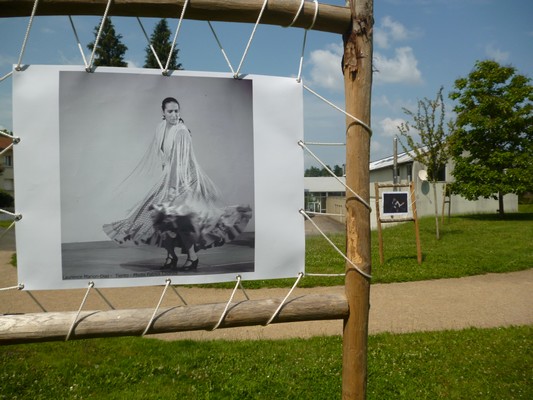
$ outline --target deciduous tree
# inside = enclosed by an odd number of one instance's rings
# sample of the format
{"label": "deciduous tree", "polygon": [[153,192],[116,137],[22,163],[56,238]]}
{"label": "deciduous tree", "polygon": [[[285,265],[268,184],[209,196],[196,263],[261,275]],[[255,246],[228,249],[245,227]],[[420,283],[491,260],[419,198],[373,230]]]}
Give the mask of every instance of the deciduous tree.
{"label": "deciduous tree", "polygon": [[455,181],[451,188],[453,192],[472,200],[482,197],[499,199],[499,214],[504,215],[503,196],[508,193],[520,194],[533,188],[533,88],[528,77],[517,73],[513,66],[503,66],[493,60],[484,60],[476,63],[469,76],[455,80],[455,90],[450,93],[450,98],[457,101],[454,111],[457,115],[456,126],[451,139],[452,154],[455,164],[453,174]]}
{"label": "deciduous tree", "polygon": [[[404,108],[404,113],[412,120],[401,124],[398,128],[401,134],[407,142],[407,146],[400,142],[405,151],[409,151],[408,147],[412,150],[414,159],[427,167],[428,179],[432,185],[434,198],[436,233],[436,238],[440,239],[438,216],[438,209],[436,184],[438,180],[438,170],[447,163],[449,155],[448,150],[447,140],[449,133],[445,121],[445,107],[442,94],[443,88],[442,86],[437,93],[437,97],[433,100],[426,98],[422,100],[418,100],[418,109],[416,113]],[[415,140],[417,135],[420,140]]]}

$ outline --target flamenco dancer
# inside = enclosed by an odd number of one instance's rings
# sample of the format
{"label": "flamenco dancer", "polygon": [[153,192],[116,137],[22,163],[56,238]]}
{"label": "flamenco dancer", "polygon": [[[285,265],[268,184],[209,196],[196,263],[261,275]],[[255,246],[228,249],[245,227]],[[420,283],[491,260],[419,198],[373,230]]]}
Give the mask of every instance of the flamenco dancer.
{"label": "flamenco dancer", "polygon": [[188,256],[180,270],[193,271],[197,269],[199,261],[197,251],[215,246],[220,246],[234,239],[244,230],[252,215],[250,206],[238,206],[220,207],[220,195],[215,185],[198,164],[193,150],[191,134],[180,116],[180,106],[176,98],[168,97],[163,100],[162,105],[163,121],[157,126],[155,136],[147,152],[130,177],[156,170],[156,181],[147,194],[132,210],[125,219],[104,225],[103,230],[112,239],[120,244],[131,242],[137,245],[151,245],[167,249],[167,257],[161,269],[177,269],[178,259],[175,248],[181,249],[181,253]]}

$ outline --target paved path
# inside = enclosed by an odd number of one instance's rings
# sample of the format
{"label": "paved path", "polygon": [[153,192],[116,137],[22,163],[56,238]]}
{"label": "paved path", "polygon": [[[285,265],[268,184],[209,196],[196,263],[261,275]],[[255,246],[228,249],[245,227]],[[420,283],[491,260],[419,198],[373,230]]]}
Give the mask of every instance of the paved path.
{"label": "paved path", "polygon": [[[490,274],[464,278],[389,284],[374,284],[371,288],[371,305],[369,327],[369,333],[391,332],[395,333],[461,329],[469,327],[491,327],[533,324],[533,268],[525,271],[502,274]],[[157,335],[153,336],[168,340],[183,339],[209,340],[214,339],[242,340],[247,339],[282,339],[294,337],[305,338],[320,335],[340,335],[342,331],[342,321],[319,321],[276,324],[266,327],[261,326],[221,329],[214,332],[199,331]],[[38,291],[30,293],[24,291],[0,291],[0,313],[23,313],[42,312],[41,307],[48,311],[77,310],[86,290]],[[155,307],[162,291],[161,287],[102,289],[103,296],[117,309]],[[188,304],[226,303],[232,290],[194,288],[179,288],[179,292]],[[17,285],[16,269],[9,264],[12,251],[2,250],[0,254],[0,288]],[[246,290],[251,299],[283,298],[289,289]],[[110,309],[103,299],[94,292],[89,297],[84,309]],[[297,289],[292,296],[313,293],[343,292],[343,287]],[[172,292],[167,293],[161,307],[181,305],[179,298]],[[244,294],[237,293],[235,301],[244,300]]]}

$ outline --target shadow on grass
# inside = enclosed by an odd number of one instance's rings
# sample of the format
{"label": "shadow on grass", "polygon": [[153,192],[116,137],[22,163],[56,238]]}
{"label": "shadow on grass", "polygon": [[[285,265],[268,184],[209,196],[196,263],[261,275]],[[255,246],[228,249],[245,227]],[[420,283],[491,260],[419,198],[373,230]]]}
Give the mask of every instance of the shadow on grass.
{"label": "shadow on grass", "polygon": [[498,214],[475,214],[463,215],[457,217],[459,218],[481,221],[533,221],[533,213],[508,213],[501,216]]}

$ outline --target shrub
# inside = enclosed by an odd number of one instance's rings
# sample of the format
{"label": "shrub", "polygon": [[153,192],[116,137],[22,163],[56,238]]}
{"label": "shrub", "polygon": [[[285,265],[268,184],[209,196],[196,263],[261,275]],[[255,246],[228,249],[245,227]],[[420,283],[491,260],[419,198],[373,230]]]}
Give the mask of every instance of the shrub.
{"label": "shrub", "polygon": [[14,205],[14,198],[9,193],[2,190],[0,190],[0,207],[13,207]]}

